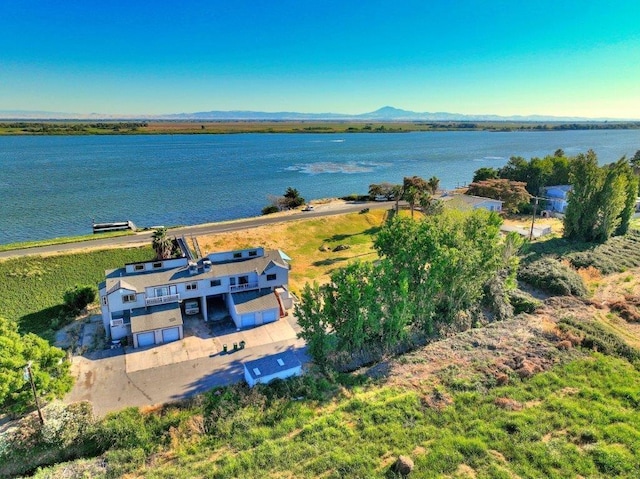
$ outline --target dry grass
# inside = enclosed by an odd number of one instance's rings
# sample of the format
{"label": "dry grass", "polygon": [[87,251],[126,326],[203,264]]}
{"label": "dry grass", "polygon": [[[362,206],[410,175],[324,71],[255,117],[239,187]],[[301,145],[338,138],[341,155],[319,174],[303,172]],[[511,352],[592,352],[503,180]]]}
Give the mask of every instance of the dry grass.
{"label": "dry grass", "polygon": [[[292,258],[292,269],[290,275],[290,289],[295,292],[300,292],[305,283],[311,281],[326,282],[333,270],[355,260],[369,261],[378,257],[372,247],[374,236],[385,221],[388,213],[382,210],[372,210],[366,214],[355,213],[322,218],[308,219],[259,227],[236,232],[229,232],[197,237],[197,239],[203,253],[249,247],[262,246],[268,249],[281,249]],[[346,250],[335,252],[331,250],[342,244],[350,247]],[[320,251],[323,246],[329,251]]]}

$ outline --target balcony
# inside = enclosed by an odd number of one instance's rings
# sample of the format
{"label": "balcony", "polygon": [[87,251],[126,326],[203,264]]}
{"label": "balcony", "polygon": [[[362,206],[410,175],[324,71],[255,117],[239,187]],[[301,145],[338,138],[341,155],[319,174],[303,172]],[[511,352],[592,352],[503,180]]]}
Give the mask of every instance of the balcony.
{"label": "balcony", "polygon": [[247,283],[236,285],[234,285],[230,286],[230,292],[233,293],[250,290],[254,289],[258,289],[258,282],[253,282],[251,283]]}
{"label": "balcony", "polygon": [[145,301],[146,306],[151,306],[170,303],[177,302],[181,299],[179,294],[172,294],[158,297],[154,297],[146,298]]}

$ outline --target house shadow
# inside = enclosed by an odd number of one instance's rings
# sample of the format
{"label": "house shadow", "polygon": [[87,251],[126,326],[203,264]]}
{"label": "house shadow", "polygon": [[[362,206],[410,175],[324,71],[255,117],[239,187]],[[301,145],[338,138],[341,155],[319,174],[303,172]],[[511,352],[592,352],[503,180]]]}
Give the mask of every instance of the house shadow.
{"label": "house shadow", "polygon": [[262,347],[260,352],[254,351],[250,348],[239,351],[233,354],[217,355],[211,358],[211,372],[186,385],[182,392],[171,397],[172,400],[184,400],[194,395],[203,393],[217,387],[227,386],[233,384],[244,381],[244,363],[248,361],[252,361],[288,351],[294,353],[297,358],[303,365],[309,362],[310,360],[306,353],[306,347],[298,348],[291,345],[283,345],[270,347],[267,353]]}

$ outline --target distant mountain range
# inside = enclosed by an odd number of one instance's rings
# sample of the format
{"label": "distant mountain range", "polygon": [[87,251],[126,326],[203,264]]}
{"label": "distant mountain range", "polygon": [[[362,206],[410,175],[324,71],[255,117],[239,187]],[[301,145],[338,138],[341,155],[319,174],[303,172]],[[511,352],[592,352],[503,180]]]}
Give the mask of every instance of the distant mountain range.
{"label": "distant mountain range", "polygon": [[0,110],[0,119],[7,120],[125,120],[213,120],[220,121],[231,120],[282,121],[286,120],[295,121],[309,120],[358,121],[507,121],[530,122],[574,122],[597,121],[630,121],[617,118],[597,118],[539,115],[520,115],[504,116],[491,114],[471,115],[443,112],[416,112],[385,106],[375,111],[361,114],[315,113],[240,111],[215,111],[154,115],[120,115],[93,113],[86,114],[40,111],[18,110]]}

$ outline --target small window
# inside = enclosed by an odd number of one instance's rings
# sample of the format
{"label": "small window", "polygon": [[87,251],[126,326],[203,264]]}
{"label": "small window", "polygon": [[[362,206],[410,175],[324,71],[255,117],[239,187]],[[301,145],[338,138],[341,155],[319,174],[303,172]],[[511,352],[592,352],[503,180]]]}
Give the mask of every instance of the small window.
{"label": "small window", "polygon": [[211,286],[212,287],[221,286],[221,280],[219,279],[214,279],[216,280],[211,280],[210,284]]}
{"label": "small window", "polygon": [[123,319],[114,319],[111,321],[111,325],[114,326],[122,326],[123,324]]}
{"label": "small window", "polygon": [[125,294],[122,296],[122,300],[124,303],[129,302],[135,302],[136,300],[136,295],[134,294]]}
{"label": "small window", "polygon": [[257,251],[253,250],[254,251],[249,251],[248,255],[251,257],[253,257],[257,256]]}
{"label": "small window", "polygon": [[267,281],[272,281],[276,280],[277,276],[276,274],[268,274],[267,277]]}
{"label": "small window", "polygon": [[193,282],[195,283],[192,283],[186,284],[186,290],[196,290],[197,288],[197,283]]}
{"label": "small window", "polygon": [[107,305],[108,303],[107,295],[106,297],[105,295],[102,299],[102,303],[103,305]]}
{"label": "small window", "polygon": [[242,257],[242,253],[240,252],[236,253],[234,253],[233,256],[234,259],[237,259]]}
{"label": "small window", "polygon": [[136,271],[140,271],[144,270],[144,264],[135,264],[134,266],[134,270]]}
{"label": "small window", "polygon": [[236,284],[236,279],[237,278],[234,277],[230,278],[230,284],[231,286],[235,286]]}
{"label": "small window", "polygon": [[152,264],[153,268],[156,269],[162,268],[163,264],[162,262],[156,262]]}

